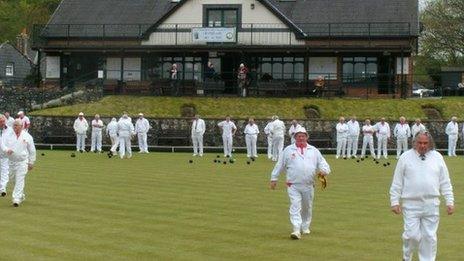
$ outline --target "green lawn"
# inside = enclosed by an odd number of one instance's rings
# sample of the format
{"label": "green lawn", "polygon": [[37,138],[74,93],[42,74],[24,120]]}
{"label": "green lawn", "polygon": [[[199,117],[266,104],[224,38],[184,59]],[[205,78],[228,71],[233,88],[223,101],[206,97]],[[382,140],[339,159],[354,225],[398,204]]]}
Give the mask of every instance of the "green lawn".
{"label": "green lawn", "polygon": [[283,98],[223,98],[199,97],[194,98],[188,97],[151,97],[129,96],[106,96],[102,100],[95,102],[34,111],[29,115],[68,116],[75,116],[81,111],[89,115],[99,114],[103,116],[114,116],[121,115],[124,110],[133,115],[143,112],[148,117],[181,117],[181,106],[185,104],[194,104],[199,114],[206,118],[223,118],[227,113],[236,118],[246,118],[251,116],[258,118],[268,118],[274,114],[286,119],[301,119],[305,118],[303,107],[311,105],[318,107],[322,118],[331,120],[336,119],[341,115],[346,116],[356,115],[359,119],[370,118],[377,119],[381,117],[397,120],[400,116],[404,116],[411,120],[418,117],[426,119],[422,106],[433,106],[442,112],[444,119],[448,119],[457,112],[464,111],[464,99],[460,97],[437,99],[410,99],[406,100],[400,99],[345,99]]}
{"label": "green lawn", "polygon": [[[402,217],[390,214],[388,193],[395,161],[388,168],[369,160],[358,163],[353,160],[335,160],[332,154],[326,157],[333,170],[327,191],[317,189],[311,234],[298,241],[289,240],[291,229],[288,218],[288,198],[283,183],[279,183],[277,191],[268,190],[268,180],[273,164],[262,156],[254,163],[247,165],[243,154],[237,155],[237,163],[224,165],[212,163],[217,154],[208,154],[189,165],[190,153],[153,153],[146,155],[135,154],[131,160],[110,159],[104,154],[78,154],[76,158],[70,158],[70,151],[47,151],[39,151],[36,167],[28,176],[26,184],[27,200],[18,208],[11,207],[11,197],[0,199],[0,255],[2,260],[290,260],[401,260]],[[439,249],[438,260],[462,260],[463,211],[459,207],[464,194],[463,158],[447,159],[451,173],[458,207],[454,216],[442,215],[439,233]]]}

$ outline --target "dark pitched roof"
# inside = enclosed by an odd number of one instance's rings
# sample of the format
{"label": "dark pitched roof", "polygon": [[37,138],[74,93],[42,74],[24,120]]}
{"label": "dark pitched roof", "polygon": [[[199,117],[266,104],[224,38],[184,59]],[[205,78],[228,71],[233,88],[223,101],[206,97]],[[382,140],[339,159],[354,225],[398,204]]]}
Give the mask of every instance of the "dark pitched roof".
{"label": "dark pitched roof", "polygon": [[[292,1],[270,0],[258,0],[268,8],[284,22],[298,33],[302,31],[309,36],[324,36],[323,32],[328,32],[328,24],[332,23],[332,34],[338,30],[342,31],[354,23],[382,23],[386,23],[383,25],[378,24],[368,30],[376,31],[380,35],[389,30],[405,30],[408,35],[410,26],[412,35],[418,35],[418,0],[298,0]],[[99,35],[104,29],[106,36],[126,31],[123,36],[139,36],[138,30],[126,25],[143,24],[142,33],[160,22],[175,9],[176,5],[181,5],[188,0],[183,0],[178,3],[174,3],[170,0],[62,0],[62,1],[49,22],[49,29],[53,27],[53,36],[83,36]],[[369,29],[365,28],[353,28],[355,32],[363,32]],[[68,33],[63,25],[76,25],[70,28]],[[85,30],[77,25],[88,25]],[[101,24],[112,25],[103,29]],[[92,29],[91,25],[100,25]],[[326,25],[316,25],[317,22]],[[119,24],[127,26],[115,26]]]}

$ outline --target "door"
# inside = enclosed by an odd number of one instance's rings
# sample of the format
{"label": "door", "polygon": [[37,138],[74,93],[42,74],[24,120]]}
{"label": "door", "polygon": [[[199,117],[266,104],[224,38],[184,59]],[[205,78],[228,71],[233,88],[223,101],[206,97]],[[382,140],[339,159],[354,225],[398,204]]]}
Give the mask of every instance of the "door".
{"label": "door", "polygon": [[232,53],[233,54],[226,54],[222,57],[221,58],[221,76],[225,83],[225,93],[232,94],[238,93],[237,89],[236,68],[240,65],[236,63],[238,63],[238,59],[236,55]]}
{"label": "door", "polygon": [[378,94],[393,94],[395,93],[394,78],[394,72],[393,67],[394,69],[393,59],[389,56],[383,56],[379,58],[378,67]]}

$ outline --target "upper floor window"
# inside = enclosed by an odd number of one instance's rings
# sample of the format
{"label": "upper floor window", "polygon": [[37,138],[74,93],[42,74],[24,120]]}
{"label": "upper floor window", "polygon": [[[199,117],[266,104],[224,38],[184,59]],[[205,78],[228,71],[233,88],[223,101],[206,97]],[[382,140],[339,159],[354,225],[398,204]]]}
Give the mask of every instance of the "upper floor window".
{"label": "upper floor window", "polygon": [[207,26],[210,27],[236,27],[238,22],[238,10],[236,9],[219,9],[213,8],[215,9],[207,9],[206,16],[207,14]]}
{"label": "upper floor window", "polygon": [[5,75],[8,76],[14,76],[14,63],[7,63],[5,71]]}

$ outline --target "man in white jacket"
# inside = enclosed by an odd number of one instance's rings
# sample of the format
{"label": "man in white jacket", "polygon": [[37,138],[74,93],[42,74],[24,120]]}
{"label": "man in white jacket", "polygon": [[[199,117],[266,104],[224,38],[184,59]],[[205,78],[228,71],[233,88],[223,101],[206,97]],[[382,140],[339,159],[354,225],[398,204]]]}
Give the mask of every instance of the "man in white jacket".
{"label": "man in white jacket", "polygon": [[80,112],[77,119],[74,122],[74,123],[73,127],[76,134],[76,151],[84,152],[85,148],[85,143],[86,135],[89,125],[84,116],[83,112]]}
{"label": "man in white jacket", "polygon": [[191,135],[191,136],[193,147],[193,156],[197,156],[197,155],[201,157],[203,156],[203,136],[205,132],[206,128],[204,120],[200,118],[200,115],[196,114],[192,122]]}
{"label": "man in white jacket", "polygon": [[91,152],[97,152],[101,153],[102,151],[102,133],[104,125],[102,120],[100,119],[100,115],[96,114],[94,119],[93,119],[91,123],[92,127],[91,140]]}
{"label": "man in white jacket", "polygon": [[127,114],[128,113],[124,113],[122,117],[119,119],[118,124],[119,149],[119,155],[122,160],[125,156],[128,158],[132,158],[131,141],[132,138],[135,133],[135,128]]}
{"label": "man in white jacket", "polygon": [[[7,155],[4,151],[0,149],[0,196],[3,196],[2,197],[6,196],[6,187],[9,180],[9,163]],[[9,126],[7,126],[7,120],[5,116],[1,115],[0,116],[0,148],[1,146],[1,137],[8,135],[8,132],[12,132],[13,125]],[[14,119],[13,122],[14,124]]]}
{"label": "man in white jacket", "polygon": [[374,142],[373,135],[375,131],[374,127],[371,124],[369,119],[366,119],[363,128],[362,126],[363,138],[363,143],[361,153],[361,158],[363,158],[365,157],[366,147],[369,146],[369,149],[372,157],[375,158]]}
{"label": "man in white jacket", "polygon": [[448,136],[448,156],[456,156],[456,145],[457,143],[459,130],[457,121],[457,117],[453,116],[450,121],[447,125],[445,131],[445,132]]}
{"label": "man in white jacket", "polygon": [[267,145],[268,143],[267,149],[267,153],[268,159],[272,159],[273,142],[272,137],[271,128],[272,130],[272,123],[275,119],[273,115],[270,122],[268,122],[264,129],[264,133],[266,134],[267,138]]}
{"label": "man in white jacket", "polygon": [[258,157],[257,152],[257,148],[256,143],[257,145],[257,139],[259,132],[258,126],[255,123],[253,118],[249,118],[248,124],[246,126],[244,131],[247,150],[247,157],[253,159]]}
{"label": "man in white jacket", "polygon": [[297,120],[293,119],[295,120],[292,120],[292,123],[289,129],[288,133],[291,139],[291,140],[292,145],[295,141],[294,136],[296,129],[300,128],[301,126],[302,125],[298,124]]}
{"label": "man in white jacket", "polygon": [[433,149],[433,140],[429,133],[425,132],[420,132],[415,136],[414,143],[414,149],[409,150],[401,155],[396,167],[390,191],[390,196],[391,210],[396,214],[403,213],[404,222],[403,245],[403,260],[408,261],[412,260],[413,252],[418,248],[419,260],[431,261],[435,260],[437,249],[437,232],[439,221],[439,215],[440,195],[444,196],[446,202],[447,212],[450,216],[454,211],[454,200],[453,191],[449,176],[448,170],[442,155]]}
{"label": "man in white jacket", "polygon": [[408,139],[411,135],[411,131],[409,126],[406,122],[406,121],[405,117],[401,116],[399,119],[400,122],[395,125],[394,131],[393,133],[397,140],[397,155],[396,157],[398,160],[402,152],[405,152],[408,148]]}
{"label": "man in white jacket", "polygon": [[237,128],[235,124],[230,120],[230,116],[227,116],[225,120],[219,123],[218,122],[218,126],[222,131],[223,144],[224,152],[224,157],[230,157],[232,156],[233,144],[233,136],[235,135]]}
{"label": "man in white jacket", "polygon": [[272,161],[277,161],[284,148],[284,139],[286,128],[284,122],[280,120],[278,116],[274,116],[275,120],[272,123],[271,133],[273,142],[273,146],[272,144],[273,150],[272,157]]}
{"label": "man in white jacket", "polygon": [[135,131],[137,134],[139,150],[139,153],[149,153],[148,148],[147,138],[147,134],[149,130],[151,127],[147,119],[145,118],[144,117],[143,113],[139,113],[138,115],[139,117],[135,125]]}
{"label": "man in white jacket", "polygon": [[411,135],[412,139],[410,140],[413,140],[416,134],[420,132],[425,132],[426,130],[425,126],[421,123],[421,119],[417,118],[416,120],[415,118],[415,122],[411,127]]}
{"label": "man in white jacket", "polygon": [[286,180],[287,190],[290,200],[290,219],[293,229],[291,235],[291,239],[301,239],[301,234],[305,235],[310,233],[310,225],[312,217],[312,207],[314,195],[314,181],[315,177],[318,173],[326,177],[330,172],[330,168],[320,151],[307,143],[308,139],[308,135],[305,129],[302,127],[295,132],[295,143],[288,146],[284,149],[281,156],[275,166],[272,172],[270,182],[270,187],[273,191],[276,187],[278,178],[281,172],[286,171]]}
{"label": "man in white jacket", "polygon": [[349,159],[352,155],[355,158],[357,158],[358,143],[359,141],[360,127],[359,123],[356,119],[356,116],[352,116],[350,120],[347,123],[348,128],[347,149],[347,155]]}
{"label": "man in white jacket", "polygon": [[110,137],[111,145],[110,151],[112,156],[113,155],[116,154],[116,150],[119,144],[118,133],[118,124],[116,118],[112,117],[111,121],[107,126],[106,130],[106,134]]}
{"label": "man in white jacket", "polygon": [[380,159],[381,153],[383,152],[384,159],[388,159],[388,156],[387,145],[391,135],[390,127],[388,123],[385,120],[385,118],[381,118],[380,122],[379,122],[374,125],[374,129],[376,130],[376,134],[378,143],[378,148],[377,159]]}
{"label": "man in white jacket", "polygon": [[345,122],[345,118],[344,117],[340,117],[339,119],[339,123],[337,123],[336,128],[337,147],[336,154],[336,159],[337,159],[341,156],[346,159],[346,149],[348,134],[349,130],[348,126]]}
{"label": "man in white jacket", "polygon": [[16,119],[13,125],[13,131],[5,133],[7,134],[2,137],[1,148],[3,152],[7,154],[9,162],[9,173],[10,179],[15,181],[15,185],[12,196],[13,207],[18,207],[25,199],[24,189],[25,183],[25,177],[29,170],[32,170],[36,157],[36,150],[32,136],[23,129],[23,123],[20,119]]}

